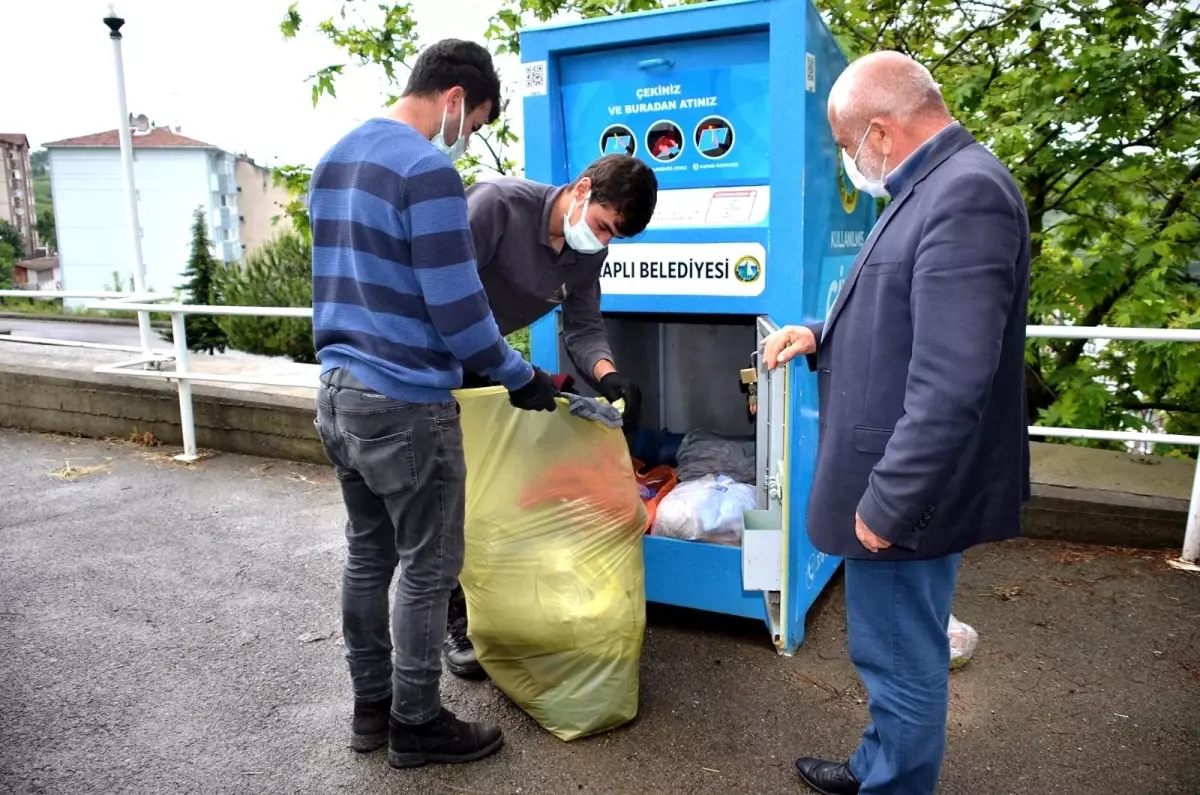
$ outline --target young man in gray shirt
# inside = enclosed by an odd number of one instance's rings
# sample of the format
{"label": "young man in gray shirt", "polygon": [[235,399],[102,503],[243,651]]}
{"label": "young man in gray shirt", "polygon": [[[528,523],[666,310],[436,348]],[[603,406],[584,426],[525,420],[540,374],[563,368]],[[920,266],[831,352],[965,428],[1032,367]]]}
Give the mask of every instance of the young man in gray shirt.
{"label": "young man in gray shirt", "polygon": [[[648,164],[628,155],[607,155],[589,165],[574,183],[562,188],[510,176],[476,183],[466,190],[469,217],[481,282],[502,335],[527,327],[561,304],[563,342],[575,367],[608,401],[625,400],[625,423],[636,426],[641,399],[639,386],[618,372],[600,310],[600,276],[610,240],[635,236],[647,227],[657,202],[657,179]],[[468,638],[465,601],[460,587],[452,596],[444,652],[446,668],[460,677],[477,678],[484,675]],[[488,385],[486,378],[464,372],[464,388]]]}

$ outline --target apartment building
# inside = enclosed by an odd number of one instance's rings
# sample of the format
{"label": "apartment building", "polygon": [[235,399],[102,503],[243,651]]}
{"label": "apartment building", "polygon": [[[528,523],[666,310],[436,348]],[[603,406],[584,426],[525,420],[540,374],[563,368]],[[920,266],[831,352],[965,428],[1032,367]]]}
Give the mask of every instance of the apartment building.
{"label": "apartment building", "polygon": [[0,133],[0,167],[3,171],[3,176],[0,180],[0,218],[10,223],[21,234],[24,250],[16,253],[19,258],[33,256],[37,246],[36,213],[33,181],[28,138],[23,134]]}
{"label": "apartment building", "polygon": [[[134,174],[142,249],[149,289],[166,292],[181,285],[190,250],[193,213],[198,206],[205,210],[216,257],[227,262],[241,259],[244,249],[235,156],[215,146],[183,135],[179,128],[156,127],[143,116],[130,119]],[[115,273],[125,285],[132,280],[133,264],[127,221],[127,211],[118,130],[109,131],[48,143],[51,183],[56,221],[60,279],[67,290],[103,290],[113,286]]]}
{"label": "apartment building", "polygon": [[250,157],[240,155],[236,158],[235,175],[238,188],[237,207],[240,218],[240,231],[242,247],[246,254],[253,251],[285,228],[292,228],[287,216],[282,216],[283,207],[287,204],[290,198],[286,189],[274,184],[273,173],[271,169],[259,165]]}

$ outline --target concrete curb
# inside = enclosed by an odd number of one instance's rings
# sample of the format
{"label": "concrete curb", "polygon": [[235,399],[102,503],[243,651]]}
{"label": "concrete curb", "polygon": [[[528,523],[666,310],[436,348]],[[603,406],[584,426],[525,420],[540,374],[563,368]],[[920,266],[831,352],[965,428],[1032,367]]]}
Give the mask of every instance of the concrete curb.
{"label": "concrete curb", "polygon": [[[182,446],[177,390],[173,384],[136,378],[89,373],[64,373],[60,370],[0,365],[0,425],[21,429],[98,438],[131,438],[148,432],[165,445]],[[328,463],[313,425],[315,409],[311,399],[199,385],[193,387],[196,444],[204,449],[322,464]]]}

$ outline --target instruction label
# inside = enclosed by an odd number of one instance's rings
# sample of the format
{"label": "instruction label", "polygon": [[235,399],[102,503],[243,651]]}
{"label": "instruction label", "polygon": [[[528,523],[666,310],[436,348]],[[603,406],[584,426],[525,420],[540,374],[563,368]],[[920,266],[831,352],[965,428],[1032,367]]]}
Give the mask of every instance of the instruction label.
{"label": "instruction label", "polygon": [[671,243],[615,243],[611,245],[600,277],[603,293],[624,295],[682,295],[724,297],[754,297],[762,294],[765,287],[765,249],[758,243],[679,244]]}
{"label": "instruction label", "polygon": [[768,216],[770,201],[770,188],[766,185],[723,188],[696,188],[659,191],[655,212],[647,228],[654,229],[719,226],[755,226],[764,224]]}
{"label": "instruction label", "polygon": [[769,71],[765,60],[716,68],[678,69],[665,79],[639,70],[623,80],[606,75],[561,86],[567,142],[569,172],[577,175],[601,154],[624,153],[644,159],[655,171],[661,189],[765,183],[769,175],[770,137]]}

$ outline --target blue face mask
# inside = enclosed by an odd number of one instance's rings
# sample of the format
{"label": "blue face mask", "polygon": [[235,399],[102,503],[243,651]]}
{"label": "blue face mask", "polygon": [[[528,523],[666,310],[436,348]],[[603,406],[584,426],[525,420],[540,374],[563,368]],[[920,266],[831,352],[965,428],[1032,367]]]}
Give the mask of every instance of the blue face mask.
{"label": "blue face mask", "polygon": [[591,196],[590,192],[584,199],[580,220],[573,226],[569,220],[579,200],[573,200],[568,212],[564,216],[564,237],[567,245],[575,251],[581,254],[596,254],[605,248],[586,222],[586,218]]}
{"label": "blue face mask", "polygon": [[444,136],[448,113],[448,105],[443,112],[441,128],[431,141],[432,144],[452,161],[457,161],[466,151],[466,139],[464,136],[465,106],[461,115],[457,138],[453,145],[446,145]]}

